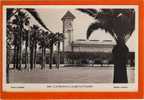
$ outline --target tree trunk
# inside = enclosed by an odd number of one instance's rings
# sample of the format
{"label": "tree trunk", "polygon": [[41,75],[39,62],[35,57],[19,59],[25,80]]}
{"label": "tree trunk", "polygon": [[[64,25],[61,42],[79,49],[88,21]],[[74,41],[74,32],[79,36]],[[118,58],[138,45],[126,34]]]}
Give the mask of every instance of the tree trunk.
{"label": "tree trunk", "polygon": [[13,59],[13,69],[17,68],[16,67],[16,58],[17,52],[16,51],[17,49],[15,45],[14,47],[14,51],[13,55],[14,53],[13,57],[14,61]]}
{"label": "tree trunk", "polygon": [[63,64],[65,64],[64,60],[65,62],[65,55],[64,51],[65,53],[64,47],[65,43],[64,45],[64,41],[63,39],[62,46],[62,53],[63,57],[62,61],[63,59]]}
{"label": "tree trunk", "polygon": [[21,70],[22,64],[22,44],[20,42],[20,46],[19,57],[19,70]]}
{"label": "tree trunk", "polygon": [[124,44],[116,44],[118,45],[114,46],[112,53],[113,53],[114,69],[114,78],[113,82],[116,83],[128,83],[127,72],[126,64],[128,63],[128,55],[129,51],[128,47]]}
{"label": "tree trunk", "polygon": [[50,48],[50,59],[49,64],[49,68],[52,69],[53,59],[53,45],[51,45]]}
{"label": "tree trunk", "polygon": [[[73,46],[71,47],[72,49],[72,56],[74,55]],[[72,63],[73,65],[74,63],[74,57],[72,57]]]}
{"label": "tree trunk", "polygon": [[57,68],[59,68],[60,64],[60,41],[58,41],[58,50],[57,63]]}
{"label": "tree trunk", "polygon": [[16,55],[16,69],[19,69],[19,65],[18,67],[19,61],[19,46],[17,46]]}
{"label": "tree trunk", "polygon": [[28,42],[27,40],[28,44],[28,50],[27,59],[27,63],[29,70],[30,68],[30,58],[31,60],[30,54],[30,50],[31,40],[31,36],[30,38],[31,34],[30,36],[31,32],[29,32],[28,35]]}
{"label": "tree trunk", "polygon": [[42,54],[42,62],[40,62],[41,66],[41,69],[43,69],[43,47],[41,48]]}
{"label": "tree trunk", "polygon": [[43,55],[44,59],[44,67],[45,69],[46,59],[46,48],[44,46],[44,57]]}
{"label": "tree trunk", "polygon": [[25,49],[25,70],[27,68],[28,60],[28,50],[27,52],[28,44],[28,40],[26,40]]}
{"label": "tree trunk", "polygon": [[23,59],[22,54],[22,24],[20,23],[19,31],[20,35],[20,42],[19,47],[20,47],[19,51],[20,49],[19,54],[19,70],[21,70],[22,64],[22,57]]}
{"label": "tree trunk", "polygon": [[44,47],[42,47],[42,64],[41,69],[45,68],[45,58],[44,60],[45,55],[44,51]]}
{"label": "tree trunk", "polygon": [[33,46],[30,50],[30,68],[32,71],[33,67]]}
{"label": "tree trunk", "polygon": [[9,67],[10,57],[9,59],[10,55],[9,56],[10,53],[8,49],[7,47],[7,54],[6,58],[7,56],[6,60],[7,58],[6,67],[6,82],[9,83]]}
{"label": "tree trunk", "polygon": [[36,61],[37,53],[36,48],[37,50],[37,45],[35,43],[34,54],[34,68],[36,68]]}

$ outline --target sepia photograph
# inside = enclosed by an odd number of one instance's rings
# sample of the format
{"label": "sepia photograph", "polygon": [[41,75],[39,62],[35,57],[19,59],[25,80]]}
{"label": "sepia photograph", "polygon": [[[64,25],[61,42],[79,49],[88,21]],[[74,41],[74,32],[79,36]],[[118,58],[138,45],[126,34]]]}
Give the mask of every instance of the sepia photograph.
{"label": "sepia photograph", "polygon": [[60,91],[69,90],[78,91],[82,90],[87,91],[136,91],[138,87],[138,7],[134,5],[65,5],[53,5],[31,6],[26,5],[22,6],[5,6],[3,14],[4,18],[3,25],[4,25],[3,34],[3,53],[3,85],[5,90],[10,91],[19,91],[28,90],[35,91],[39,90],[43,91]]}

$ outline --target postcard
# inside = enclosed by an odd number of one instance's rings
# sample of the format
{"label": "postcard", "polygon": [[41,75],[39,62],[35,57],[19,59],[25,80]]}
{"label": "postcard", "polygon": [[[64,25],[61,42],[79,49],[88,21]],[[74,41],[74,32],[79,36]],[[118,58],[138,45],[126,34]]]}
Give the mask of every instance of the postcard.
{"label": "postcard", "polygon": [[38,5],[32,4],[30,5],[26,4],[21,5],[3,5],[2,14],[2,23],[3,27],[2,36],[2,46],[3,44],[2,53],[2,91],[7,92],[14,93],[12,92],[21,93],[31,92],[52,93],[64,93],[68,92],[77,93],[77,92],[84,93],[92,92],[93,93],[113,93],[135,93],[139,91],[139,71],[140,67],[139,58],[140,51],[139,38],[140,25],[139,18],[139,5],[99,5],[95,4],[91,5],[79,5],[63,4],[57,5],[53,4],[49,5],[45,4],[45,5],[40,4]]}
{"label": "postcard", "polygon": [[4,89],[7,91],[34,91],[38,90],[43,91],[106,91],[137,91],[138,87],[138,19],[138,7],[133,5],[106,5],[108,6],[102,5],[76,5],[78,6],[70,5],[63,5],[55,6],[57,5],[43,6],[27,6],[4,6],[4,33],[3,37],[5,46],[3,51],[5,52],[3,58],[4,56]]}

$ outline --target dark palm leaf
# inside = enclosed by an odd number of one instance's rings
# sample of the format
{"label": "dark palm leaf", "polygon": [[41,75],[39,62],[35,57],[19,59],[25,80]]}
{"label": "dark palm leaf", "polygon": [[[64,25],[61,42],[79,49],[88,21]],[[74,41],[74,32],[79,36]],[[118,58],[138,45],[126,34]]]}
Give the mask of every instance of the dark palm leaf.
{"label": "dark palm leaf", "polygon": [[90,9],[85,9],[81,8],[83,9],[77,9],[80,11],[89,15],[93,17],[95,17],[96,21],[96,22],[91,24],[88,28],[87,33],[87,38],[89,38],[89,37],[93,31],[98,29],[99,28],[103,29],[106,31],[104,32],[109,32],[114,38],[116,41],[117,43],[119,40],[123,40],[125,42],[128,40],[135,28],[135,13],[134,9],[101,9],[100,11],[96,12],[95,12]]}
{"label": "dark palm leaf", "polygon": [[7,21],[13,16],[14,16],[17,11],[14,12],[15,9],[13,8],[8,8],[6,14],[7,12],[6,18],[7,16]]}
{"label": "dark palm leaf", "polygon": [[47,30],[50,32],[53,32],[51,30],[47,28],[41,19],[39,15],[35,9],[30,8],[26,8],[27,11],[37,20],[40,24],[41,25]]}
{"label": "dark palm leaf", "polygon": [[135,28],[135,13],[133,9],[124,9],[126,10],[122,10],[124,11],[120,13],[122,13],[121,16],[117,16],[117,17],[114,23],[113,22],[113,27],[114,31],[118,38],[123,38],[125,42],[128,40]]}
{"label": "dark palm leaf", "polygon": [[95,18],[97,14],[97,10],[96,9],[88,8],[85,9],[81,8],[76,9],[78,10],[89,15],[90,16]]}
{"label": "dark palm leaf", "polygon": [[91,33],[99,28],[103,29],[103,25],[100,23],[96,22],[94,23],[93,23],[88,27],[87,32],[87,39],[90,37]]}
{"label": "dark palm leaf", "polygon": [[100,28],[101,29],[106,31],[104,32],[109,32],[116,41],[117,41],[116,37],[114,33],[111,29],[111,28],[106,26],[101,23],[97,22],[93,23],[88,27],[87,32],[87,40],[89,38],[93,31],[94,31]]}
{"label": "dark palm leaf", "polygon": [[[40,25],[44,27],[44,28],[50,32],[53,32],[49,29],[48,29],[41,19],[39,15],[35,9],[29,8],[25,8],[25,10],[26,10],[37,20]],[[16,14],[17,10],[14,12],[15,9],[13,8],[8,8],[7,11],[7,21],[14,15]]]}

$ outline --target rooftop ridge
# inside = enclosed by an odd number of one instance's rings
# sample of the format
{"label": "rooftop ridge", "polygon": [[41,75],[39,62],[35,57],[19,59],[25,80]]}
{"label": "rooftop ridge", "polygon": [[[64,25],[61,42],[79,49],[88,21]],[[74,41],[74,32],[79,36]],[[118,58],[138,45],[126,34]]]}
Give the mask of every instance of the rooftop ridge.
{"label": "rooftop ridge", "polygon": [[64,16],[63,16],[61,20],[68,19],[75,19],[76,17],[69,11],[67,11]]}

